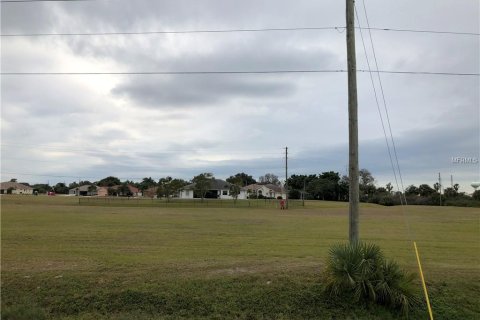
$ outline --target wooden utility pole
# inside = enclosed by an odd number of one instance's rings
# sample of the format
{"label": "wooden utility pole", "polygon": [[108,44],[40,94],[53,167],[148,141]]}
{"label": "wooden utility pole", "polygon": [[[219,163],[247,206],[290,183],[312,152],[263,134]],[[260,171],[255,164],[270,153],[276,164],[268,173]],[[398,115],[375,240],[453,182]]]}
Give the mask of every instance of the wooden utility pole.
{"label": "wooden utility pole", "polygon": [[346,32],[347,52],[348,74],[348,103],[349,125],[349,240],[351,244],[359,241],[359,181],[358,148],[358,111],[356,75],[355,31],[354,24],[354,0],[346,0]]}
{"label": "wooden utility pole", "polygon": [[288,147],[285,147],[285,187],[286,197],[285,204],[285,208],[288,209]]}

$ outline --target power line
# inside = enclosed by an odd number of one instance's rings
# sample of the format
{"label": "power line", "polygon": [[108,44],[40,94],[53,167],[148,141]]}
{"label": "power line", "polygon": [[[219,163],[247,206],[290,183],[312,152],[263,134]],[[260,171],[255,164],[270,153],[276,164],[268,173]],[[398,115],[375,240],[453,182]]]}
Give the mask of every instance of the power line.
{"label": "power line", "polygon": [[340,70],[342,69],[335,70],[330,70],[263,70],[241,71],[145,71],[123,72],[4,72],[0,73],[0,75],[204,75],[227,74],[268,74],[291,73],[339,73],[346,72],[346,70]]}
{"label": "power line", "polygon": [[0,3],[25,3],[42,2],[76,2],[95,1],[93,0],[2,0]]}
{"label": "power line", "polygon": [[76,178],[74,179],[83,178],[97,178],[99,177],[87,176],[79,176],[61,175],[55,175],[37,174],[26,173],[10,172],[1,172],[0,174],[3,175],[8,175],[6,174],[12,175],[31,176],[49,177],[58,178]]}
{"label": "power line", "polygon": [[195,30],[173,31],[149,31],[127,32],[105,32],[83,33],[40,33],[18,34],[2,34],[1,37],[24,37],[47,36],[99,36],[122,35],[137,35],[160,34],[184,34],[207,33],[225,33],[248,32],[262,32],[285,31],[297,31],[320,30],[337,30],[345,28],[343,27],[337,27],[333,26],[331,27],[304,27],[282,28],[268,28],[246,29],[236,29],[214,30]]}
{"label": "power line", "polygon": [[[419,255],[415,238],[415,231],[411,228],[408,217],[407,218],[405,207],[407,205],[407,201],[404,188],[402,174],[401,172],[394,140],[388,113],[388,109],[385,97],[381,78],[380,73],[377,73],[379,83],[383,99],[384,107],[387,118],[390,135],[392,143],[398,171],[399,176],[401,184],[401,191],[398,185],[397,181],[397,189],[399,189],[401,198],[403,197],[403,201],[401,200],[401,208],[405,223],[408,231],[409,237],[413,242],[416,259],[417,260],[422,282],[426,301],[430,317],[431,320],[433,320],[433,316],[428,294],[427,289],[424,278]],[[378,62],[376,56],[372,35],[369,29],[369,34],[376,68],[378,71]],[[366,7],[365,0],[362,0],[367,26],[369,26],[369,21]],[[440,195],[440,203],[441,201],[441,193]],[[413,232],[413,238],[412,235],[412,230]],[[439,175],[440,178],[440,172]]]}
{"label": "power line", "polygon": [[[406,199],[404,186],[397,153],[395,142],[392,131],[389,115],[387,104],[383,88],[382,80],[379,72],[377,75],[381,91],[383,102],[385,112],[387,120],[390,136],[392,144],[398,172],[402,190],[399,189],[397,183],[397,189],[402,192],[403,196],[403,201],[407,206],[407,199]],[[379,69],[378,62],[371,32],[369,30],[369,35],[372,48],[373,55],[375,63],[376,69],[377,70]],[[367,27],[370,27],[369,22],[365,1],[363,0],[363,6],[367,24]]]}
{"label": "power line", "polygon": [[422,33],[441,34],[462,35],[480,36],[480,33],[470,32],[460,32],[452,31],[432,30],[410,29],[385,28],[372,27],[368,26],[369,27],[360,28],[356,28],[358,29],[372,31],[370,30],[379,31],[386,31],[399,32],[418,33]]}
{"label": "power line", "polygon": [[[375,84],[373,76],[373,73],[370,73],[370,78],[373,89],[375,100],[383,131],[384,135],[390,162],[394,175],[394,178],[398,189],[398,182],[395,168],[394,164],[387,135],[383,118],[380,107],[380,105]],[[365,54],[368,70],[371,71],[370,61],[368,56],[367,49],[365,43],[363,33],[361,28],[360,30],[361,42],[362,42]],[[355,5],[355,14],[357,18],[358,25],[360,26],[360,21],[357,10]],[[401,197],[401,202],[403,205],[403,200]]]}
{"label": "power line", "polygon": [[[202,30],[191,30],[169,31],[151,31],[117,32],[103,32],[81,33],[36,33],[14,34],[1,34],[0,37],[33,37],[56,36],[101,36],[124,35],[144,35],[167,34],[187,34],[210,33],[233,33],[256,32],[270,32],[293,31],[308,31],[331,30],[335,30],[340,31],[346,28],[343,26],[327,26],[325,27],[301,27],[279,28],[260,28],[238,29],[224,29]],[[367,30],[395,32],[420,33],[437,34],[463,35],[474,36],[480,36],[480,33],[433,30],[405,29],[370,27],[365,28],[357,27],[358,30]]]}
{"label": "power line", "polygon": [[[8,172],[1,172],[0,174],[3,175],[8,175],[29,176],[40,177],[59,178],[63,178],[84,179],[101,179],[106,177],[96,176],[87,176],[79,175],[75,176],[71,175],[58,175],[38,174],[28,173]],[[141,180],[146,177],[116,177],[122,180]]]}
{"label": "power line", "polygon": [[282,148],[278,148],[278,152],[271,151],[269,152],[265,150],[261,151],[250,149],[239,150],[238,148],[232,151],[227,149],[220,150],[210,149],[203,149],[199,148],[195,149],[174,149],[155,151],[151,151],[152,155],[147,155],[133,151],[119,150],[107,150],[104,148],[100,149],[86,148],[74,148],[62,146],[34,145],[24,144],[8,144],[2,143],[0,146],[9,148],[30,149],[35,148],[35,150],[60,151],[74,153],[82,152],[96,154],[105,154],[109,155],[114,154],[133,154],[143,158],[155,157],[163,154],[194,153],[195,156],[202,156],[204,152],[208,152],[211,154],[221,154],[223,153],[234,154],[266,155],[283,155]]}
{"label": "power line", "polygon": [[[326,69],[322,70],[318,69],[312,69],[308,70],[262,70],[240,71],[144,71],[122,72],[1,72],[0,75],[5,76],[40,76],[49,75],[53,76],[74,75],[208,75],[239,74],[287,74],[302,73],[306,74],[311,73],[345,73],[348,71],[344,69]],[[383,70],[375,70],[357,69],[357,72],[367,73],[402,74],[425,75],[459,76],[480,76],[480,73],[467,73],[445,72],[421,71],[405,71]]]}
{"label": "power line", "polygon": [[388,74],[406,74],[427,75],[434,75],[455,76],[480,76],[480,73],[465,73],[443,72],[439,72],[417,71],[398,71],[376,70],[368,71],[370,70],[365,70],[357,69],[357,72],[371,73],[375,73],[379,74],[383,73]]}

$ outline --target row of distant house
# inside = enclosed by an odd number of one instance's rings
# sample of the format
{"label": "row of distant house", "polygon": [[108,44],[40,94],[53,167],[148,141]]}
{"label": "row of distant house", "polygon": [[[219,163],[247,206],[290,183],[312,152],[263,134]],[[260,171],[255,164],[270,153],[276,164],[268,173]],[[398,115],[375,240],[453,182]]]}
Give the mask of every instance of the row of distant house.
{"label": "row of distant house", "polygon": [[[79,187],[70,189],[68,194],[75,196],[96,196],[103,197],[113,193],[118,196],[149,197],[156,197],[157,193],[156,186],[143,191],[131,185],[127,185],[129,191],[123,190],[119,186],[107,187],[99,187],[92,185],[85,185]],[[247,199],[253,196],[257,197],[276,198],[286,198],[286,194],[284,188],[280,186],[272,184],[260,185],[262,184],[251,184],[240,189],[238,199]],[[205,193],[207,198],[230,199],[234,198],[230,194],[230,189],[232,185],[228,182],[220,179],[211,179],[210,188]],[[197,192],[196,184],[192,183],[184,187],[176,194],[173,196],[183,199],[192,199],[198,196]]]}
{"label": "row of distant house", "polygon": [[97,196],[101,197],[106,196],[113,193],[114,195],[121,196],[129,196],[138,197],[142,196],[142,192],[136,187],[131,185],[127,185],[128,190],[122,190],[120,185],[113,186],[109,187],[90,185],[83,185],[69,190],[69,195],[76,196]]}
{"label": "row of distant house", "polygon": [[[74,196],[94,196],[103,197],[111,195],[141,197],[156,197],[157,191],[155,187],[142,191],[132,185],[127,185],[128,190],[120,185],[107,187],[92,185],[83,185],[69,190],[69,195]],[[247,199],[253,197],[280,198],[286,198],[284,187],[272,184],[252,184],[241,188],[237,199]],[[209,190],[206,191],[206,197],[210,198],[227,199],[233,198],[230,194],[230,189],[232,185],[228,182],[220,179],[212,179]],[[0,194],[23,194],[30,195],[34,193],[34,188],[17,182],[4,182],[0,184]],[[183,199],[192,199],[199,196],[197,192],[196,184],[189,184],[183,188],[174,196]]]}
{"label": "row of distant house", "polygon": [[[286,198],[286,192],[282,186],[271,184],[252,184],[241,188],[237,199],[247,199],[253,196],[257,197],[276,198]],[[230,194],[230,189],[232,185],[230,183],[220,179],[212,179],[209,190],[206,193],[208,197],[222,199],[230,199],[234,198]],[[179,193],[178,197],[184,199],[194,199],[197,188],[195,184],[191,184],[184,187]]]}

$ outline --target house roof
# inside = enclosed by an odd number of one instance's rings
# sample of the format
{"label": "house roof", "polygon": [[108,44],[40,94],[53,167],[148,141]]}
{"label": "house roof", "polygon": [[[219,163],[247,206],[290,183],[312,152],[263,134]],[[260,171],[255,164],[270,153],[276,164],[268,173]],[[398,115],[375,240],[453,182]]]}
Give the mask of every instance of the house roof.
{"label": "house roof", "polygon": [[[229,189],[231,185],[230,183],[220,179],[211,179],[211,185],[209,189],[210,190],[222,190]],[[190,184],[184,187],[182,190],[194,190],[196,186],[195,182],[194,184]]]}
{"label": "house roof", "polygon": [[242,188],[242,190],[258,190],[262,188],[263,186],[264,185],[255,184],[251,184],[249,185],[248,185]]}
{"label": "house roof", "polygon": [[283,192],[285,191],[283,187],[281,185],[267,184],[265,186],[270,189],[276,192]]}
{"label": "house roof", "polygon": [[158,189],[158,188],[157,186],[153,186],[148,188],[144,191],[147,192],[152,192],[156,193]]}
{"label": "house roof", "polygon": [[[88,192],[90,187],[93,185],[83,185],[75,188],[73,188],[68,191],[77,191],[77,190],[81,192]],[[97,188],[99,187],[94,186]]]}
{"label": "house roof", "polygon": [[277,193],[284,193],[285,191],[283,187],[278,185],[270,184],[263,185],[261,184],[252,184],[244,187],[241,189],[246,191],[248,190],[252,190],[256,191],[261,189],[264,187],[273,191]]}
{"label": "house roof", "polygon": [[135,187],[131,185],[128,185],[128,187],[132,193],[139,193],[140,191],[140,189]]}
{"label": "house roof", "polygon": [[0,183],[0,188],[3,189],[7,189],[11,188],[16,189],[33,190],[33,188],[29,186],[20,183],[14,182],[4,182]]}
{"label": "house roof", "polygon": [[[135,193],[139,193],[140,191],[139,189],[129,184],[127,185],[130,191],[130,192]],[[121,187],[121,185],[118,185],[110,187],[111,188],[115,190],[116,190]],[[109,188],[108,186],[107,189]]]}
{"label": "house roof", "polygon": [[[101,190],[99,189],[106,190],[110,189],[117,190],[119,188],[120,188],[121,185],[118,185],[109,187],[105,186],[97,187],[97,190]],[[137,188],[131,185],[127,185],[131,193],[135,194],[140,192],[140,189]]]}

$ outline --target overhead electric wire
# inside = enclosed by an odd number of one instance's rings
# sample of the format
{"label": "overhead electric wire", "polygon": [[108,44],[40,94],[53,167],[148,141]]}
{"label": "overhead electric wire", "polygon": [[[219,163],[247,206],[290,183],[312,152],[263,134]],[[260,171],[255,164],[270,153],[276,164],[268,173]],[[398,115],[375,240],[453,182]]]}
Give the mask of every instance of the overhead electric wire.
{"label": "overhead electric wire", "polygon": [[[374,95],[376,104],[378,112],[381,122],[382,128],[384,135],[387,149],[390,161],[394,176],[395,182],[398,189],[398,183],[397,176],[390,148],[390,146],[387,135],[382,114],[381,112],[380,105],[375,84],[372,72],[369,73]],[[360,29],[361,40],[364,50],[366,60],[368,69],[369,71],[373,70],[371,68],[367,50],[364,39],[362,30]],[[360,21],[357,10],[356,6],[354,6],[354,9],[358,24],[360,27]],[[401,203],[403,206],[403,200],[401,197]]]}
{"label": "overhead electric wire", "polygon": [[[1,72],[0,75],[5,76],[41,76],[50,75],[54,76],[73,75],[211,75],[234,74],[287,74],[302,73],[306,74],[311,73],[345,73],[348,71],[344,69],[310,69],[308,70],[261,70],[239,71],[230,70],[228,71],[154,71],[110,72]],[[459,76],[480,76],[480,73],[468,73],[446,72],[420,71],[405,71],[383,70],[373,70],[357,69],[357,72],[366,73],[404,74],[425,75]]]}
{"label": "overhead electric wire", "polygon": [[375,73],[380,74],[378,73],[393,74],[406,74],[427,75],[434,75],[455,76],[480,76],[480,73],[465,73],[445,72],[441,72],[419,71],[403,71],[381,70],[373,70],[371,71],[367,70],[357,69],[357,72],[370,73]]}
{"label": "overhead electric wire", "polygon": [[283,152],[272,152],[243,149],[227,150],[228,149],[220,150],[211,150],[196,148],[198,149],[172,149],[168,150],[152,151],[153,155],[150,156],[141,152],[120,150],[106,150],[105,147],[101,149],[85,148],[75,148],[60,146],[17,144],[2,143],[0,146],[9,148],[30,149],[58,152],[73,153],[83,152],[93,154],[136,154],[143,158],[151,158],[161,154],[193,153],[192,156],[202,156],[206,152],[218,154],[235,154],[266,155],[283,155]]}
{"label": "overhead electric wire", "polygon": [[[94,32],[88,33],[84,32],[76,33],[23,33],[1,34],[0,37],[33,37],[56,36],[102,36],[125,35],[143,35],[166,34],[187,34],[210,33],[237,33],[260,32],[270,32],[293,31],[307,31],[330,30],[344,30],[346,26],[326,26],[324,27],[297,27],[275,28],[259,28],[237,29],[188,30],[176,30],[171,31],[165,30],[143,31],[133,31],[129,32],[125,31],[113,32]],[[367,28],[357,27],[358,30],[399,32],[416,33],[441,34],[459,35],[480,36],[480,33],[433,30],[402,29],[396,28],[390,28],[368,27]]]}
{"label": "overhead electric wire", "polygon": [[332,26],[330,27],[304,27],[282,28],[264,28],[242,29],[204,30],[197,30],[163,31],[149,31],[127,32],[104,32],[82,33],[38,33],[16,34],[1,34],[2,37],[24,37],[47,36],[99,36],[122,35],[133,35],[166,34],[184,34],[207,33],[226,33],[249,32],[261,32],[284,31],[328,30],[334,30],[343,29],[346,27],[338,27]]}
{"label": "overhead electric wire", "polygon": [[[382,96],[384,108],[386,116],[392,144],[395,158],[399,175],[401,186],[401,192],[403,196],[404,203],[407,204],[407,201],[405,193],[404,185],[398,158],[398,154],[396,148],[395,142],[392,131],[390,119],[386,100],[385,96],[381,77],[379,72],[377,73],[378,81],[379,81],[380,89]],[[376,70],[379,70],[378,62],[371,32],[369,30],[369,35],[375,64]],[[363,0],[363,5],[365,17],[366,19],[367,27],[370,27],[367,11],[366,7],[365,0]]]}
{"label": "overhead electric wire", "polygon": [[[9,175],[30,176],[46,177],[53,178],[64,178],[85,179],[101,179],[106,177],[94,176],[87,176],[79,175],[75,176],[71,175],[58,175],[38,174],[28,173],[8,172],[0,172],[1,175]],[[122,180],[141,180],[146,177],[138,178],[140,177],[116,177]]]}
{"label": "overhead electric wire", "polygon": [[43,2],[78,2],[95,1],[93,0],[2,0],[0,3],[26,3]]}
{"label": "overhead electric wire", "polygon": [[0,75],[204,75],[227,74],[268,74],[291,73],[339,73],[346,72],[346,70],[336,70],[330,69],[332,70],[262,70],[240,71],[233,70],[225,71],[154,71],[110,72],[4,72],[0,73]]}
{"label": "overhead electric wire", "polygon": [[479,36],[480,36],[480,33],[472,32],[459,32],[453,31],[431,30],[411,29],[389,28],[383,28],[366,26],[368,27],[364,28],[356,28],[359,29],[365,30],[372,31],[370,30],[379,31],[387,31],[398,32],[419,33],[440,34],[462,35]]}
{"label": "overhead electric wire", "polygon": [[[400,198],[403,194],[403,200],[401,204],[401,208],[405,223],[409,234],[409,238],[412,240],[414,248],[415,256],[418,264],[420,276],[428,310],[429,318],[433,320],[433,315],[428,293],[427,286],[423,274],[419,253],[417,248],[415,231],[411,229],[410,223],[408,217],[406,213],[405,207],[407,203],[403,181],[397,153],[393,136],[390,122],[388,114],[388,109],[385,97],[380,74],[378,72],[377,74],[383,99],[385,111],[387,116],[389,130],[395,156],[402,189],[398,191],[400,191]],[[374,47],[373,38],[369,30],[369,34],[374,58],[377,70],[378,70],[378,62],[376,56]],[[369,27],[369,23],[365,0],[362,0],[363,4],[366,21]],[[397,183],[397,190],[399,188]]]}

